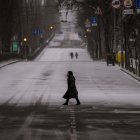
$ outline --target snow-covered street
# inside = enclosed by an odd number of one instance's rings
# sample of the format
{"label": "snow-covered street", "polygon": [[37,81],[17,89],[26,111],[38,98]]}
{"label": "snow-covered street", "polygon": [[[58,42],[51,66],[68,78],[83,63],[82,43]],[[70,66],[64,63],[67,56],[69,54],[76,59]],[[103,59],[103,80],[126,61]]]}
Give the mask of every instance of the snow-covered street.
{"label": "snow-covered street", "polygon": [[106,0],[17,0],[1,0],[0,3],[0,91],[0,140],[140,140],[140,0],[133,1],[131,0],[124,0],[124,2],[117,0],[108,1]]}
{"label": "snow-covered street", "polygon": [[[0,82],[0,102],[4,103],[8,101],[9,103],[26,104],[36,103],[40,98],[40,102],[44,104],[53,104],[62,105],[63,101],[62,97],[65,92],[67,88],[66,75],[68,70],[72,70],[76,78],[76,83],[79,93],[79,97],[83,105],[84,104],[94,104],[111,105],[113,104],[118,105],[123,104],[136,105],[140,105],[140,83],[128,75],[121,71],[118,66],[111,66],[111,65],[107,67],[106,62],[102,61],[93,61],[88,54],[86,48],[61,48],[60,44],[65,42],[68,38],[64,38],[62,33],[60,37],[56,35],[50,44],[38,57],[35,61],[21,62],[16,63],[0,69],[0,76],[2,80]],[[78,52],[79,56],[77,60],[75,57],[71,60],[69,53],[72,52]],[[78,42],[81,40],[75,40]],[[69,34],[69,39],[71,36]]]}
{"label": "snow-covered street", "polygon": [[[0,123],[0,140],[54,140],[58,139],[65,140],[103,140],[101,139],[110,140],[116,139],[121,140],[139,140],[140,136],[139,130],[140,126],[140,84],[139,82],[120,70],[119,66],[107,66],[105,61],[93,61],[88,54],[86,47],[80,47],[82,42],[74,32],[69,34],[57,34],[49,44],[34,61],[25,61],[19,62],[0,68]],[[75,106],[75,100],[71,99],[68,106],[63,106],[64,100],[62,97],[67,89],[67,71],[73,71],[76,81],[77,88],[79,93],[79,98],[81,102],[81,106]],[[77,53],[79,54],[77,60],[75,56],[72,60],[69,52]]]}

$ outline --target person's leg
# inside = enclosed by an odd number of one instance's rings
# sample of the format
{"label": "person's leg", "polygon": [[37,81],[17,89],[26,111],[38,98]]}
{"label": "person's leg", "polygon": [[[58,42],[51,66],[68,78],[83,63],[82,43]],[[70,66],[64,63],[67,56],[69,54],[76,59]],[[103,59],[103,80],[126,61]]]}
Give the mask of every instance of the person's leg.
{"label": "person's leg", "polygon": [[66,102],[62,105],[68,105],[69,99],[66,99]]}
{"label": "person's leg", "polygon": [[76,99],[77,103],[76,105],[80,105],[80,101],[79,101],[78,97],[74,98]]}

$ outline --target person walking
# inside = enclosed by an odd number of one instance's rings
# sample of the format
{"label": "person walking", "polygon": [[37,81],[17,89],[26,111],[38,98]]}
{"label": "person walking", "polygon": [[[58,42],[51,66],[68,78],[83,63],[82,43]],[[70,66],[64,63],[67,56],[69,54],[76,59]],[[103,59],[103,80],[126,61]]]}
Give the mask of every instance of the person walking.
{"label": "person walking", "polygon": [[73,59],[74,55],[72,51],[70,54],[71,59]]}
{"label": "person walking", "polygon": [[63,97],[65,100],[66,98],[66,102],[62,105],[68,105],[69,99],[74,98],[76,99],[77,103],[76,105],[80,105],[80,102],[78,98],[78,93],[75,82],[75,77],[73,76],[73,72],[72,71],[68,71],[67,76],[68,76],[67,80],[68,88],[66,92]]}
{"label": "person walking", "polygon": [[76,51],[75,56],[77,60],[78,58],[78,53]]}

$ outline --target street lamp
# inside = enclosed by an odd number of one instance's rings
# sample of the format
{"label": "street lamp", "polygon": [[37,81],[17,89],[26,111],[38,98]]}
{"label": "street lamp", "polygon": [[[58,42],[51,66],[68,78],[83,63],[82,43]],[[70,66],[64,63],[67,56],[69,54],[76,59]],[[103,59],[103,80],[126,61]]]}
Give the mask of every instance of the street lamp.
{"label": "street lamp", "polygon": [[49,28],[51,33],[51,36],[54,36],[55,32],[55,30],[54,26],[50,26]]}
{"label": "street lamp", "polygon": [[52,31],[54,27],[52,26],[50,26],[50,28]]}
{"label": "street lamp", "polygon": [[22,40],[26,43],[27,42],[27,38],[25,38]]}
{"label": "street lamp", "polygon": [[23,39],[24,43],[24,49],[25,59],[27,59],[27,41],[28,41],[26,37]]}

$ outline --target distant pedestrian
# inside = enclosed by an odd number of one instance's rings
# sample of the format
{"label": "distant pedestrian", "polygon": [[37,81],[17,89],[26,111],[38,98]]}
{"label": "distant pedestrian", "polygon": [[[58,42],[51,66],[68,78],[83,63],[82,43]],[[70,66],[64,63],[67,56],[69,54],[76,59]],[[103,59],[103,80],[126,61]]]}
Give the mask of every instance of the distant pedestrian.
{"label": "distant pedestrian", "polygon": [[76,51],[75,56],[77,60],[78,58],[78,53]]}
{"label": "distant pedestrian", "polygon": [[74,55],[72,51],[70,54],[71,59],[73,59]]}
{"label": "distant pedestrian", "polygon": [[73,76],[73,72],[72,71],[68,71],[67,76],[68,76],[67,80],[68,88],[66,92],[63,97],[65,100],[66,98],[66,102],[62,105],[68,105],[69,99],[74,98],[76,99],[77,103],[76,105],[80,105],[80,102],[78,98],[78,93],[75,82],[75,77]]}
{"label": "distant pedestrian", "polygon": [[67,20],[68,11],[66,11],[66,18]]}

